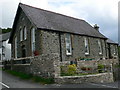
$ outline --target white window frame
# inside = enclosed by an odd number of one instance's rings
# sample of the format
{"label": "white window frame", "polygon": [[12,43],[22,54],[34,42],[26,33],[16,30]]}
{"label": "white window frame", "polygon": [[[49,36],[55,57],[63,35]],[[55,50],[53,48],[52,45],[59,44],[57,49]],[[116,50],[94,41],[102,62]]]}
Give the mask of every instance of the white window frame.
{"label": "white window frame", "polygon": [[35,28],[32,28],[31,31],[31,44],[32,56],[34,56],[35,46]]}
{"label": "white window frame", "polygon": [[[72,51],[71,40],[71,35],[67,33],[65,35],[66,49],[66,55],[72,55]],[[67,48],[69,47],[70,52],[68,52]],[[68,44],[68,42],[69,42],[69,43]]]}
{"label": "white window frame", "polygon": [[15,58],[17,58],[17,37],[15,35]]}
{"label": "white window frame", "polygon": [[99,54],[102,55],[102,46],[101,41],[102,40],[98,39],[98,42]]}
{"label": "white window frame", "polygon": [[23,31],[24,30],[20,29],[20,41],[23,41]]}
{"label": "white window frame", "polygon": [[114,46],[114,54],[115,56],[117,52],[116,51],[116,46]]}
{"label": "white window frame", "polygon": [[24,27],[24,40],[28,39],[27,38],[27,30],[25,26]]}
{"label": "white window frame", "polygon": [[85,55],[89,55],[89,51],[88,38],[86,37],[84,37],[85,45]]}

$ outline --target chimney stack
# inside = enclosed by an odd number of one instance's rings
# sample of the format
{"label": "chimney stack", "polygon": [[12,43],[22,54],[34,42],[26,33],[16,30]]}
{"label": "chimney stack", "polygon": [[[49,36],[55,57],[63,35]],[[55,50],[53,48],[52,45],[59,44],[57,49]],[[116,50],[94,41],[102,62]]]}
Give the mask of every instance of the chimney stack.
{"label": "chimney stack", "polygon": [[95,28],[98,32],[99,31],[99,27],[96,23],[94,26],[94,30]]}

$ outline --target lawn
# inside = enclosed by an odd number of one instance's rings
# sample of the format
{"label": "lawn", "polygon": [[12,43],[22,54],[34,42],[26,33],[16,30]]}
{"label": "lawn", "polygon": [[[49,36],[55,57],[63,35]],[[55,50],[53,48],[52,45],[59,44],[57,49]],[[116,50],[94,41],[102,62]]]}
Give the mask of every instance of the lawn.
{"label": "lawn", "polygon": [[10,74],[18,77],[25,80],[31,80],[35,82],[38,82],[42,84],[50,84],[54,83],[54,79],[52,78],[45,78],[37,76],[33,76],[32,74],[28,74],[21,72],[19,72],[11,70],[3,70],[6,72]]}

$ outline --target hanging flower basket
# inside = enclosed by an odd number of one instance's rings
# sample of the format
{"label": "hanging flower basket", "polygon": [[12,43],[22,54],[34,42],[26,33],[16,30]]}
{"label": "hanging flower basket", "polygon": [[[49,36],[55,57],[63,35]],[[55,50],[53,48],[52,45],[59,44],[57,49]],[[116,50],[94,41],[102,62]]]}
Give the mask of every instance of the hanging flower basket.
{"label": "hanging flower basket", "polygon": [[39,54],[39,52],[38,51],[34,51],[34,56],[38,56]]}

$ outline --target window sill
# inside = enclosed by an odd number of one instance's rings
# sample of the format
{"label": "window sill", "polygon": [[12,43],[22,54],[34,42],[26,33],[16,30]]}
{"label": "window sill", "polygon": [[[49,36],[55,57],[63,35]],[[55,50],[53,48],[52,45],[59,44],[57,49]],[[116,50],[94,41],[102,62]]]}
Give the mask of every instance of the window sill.
{"label": "window sill", "polygon": [[89,53],[85,53],[85,55],[91,55]]}
{"label": "window sill", "polygon": [[25,40],[19,41],[22,42],[23,42],[27,40],[26,38]]}
{"label": "window sill", "polygon": [[30,66],[30,64],[13,64],[17,66],[17,65],[20,66],[20,65],[23,66]]}
{"label": "window sill", "polygon": [[101,53],[99,53],[99,55],[104,55]]}
{"label": "window sill", "polygon": [[73,54],[69,53],[66,53],[67,56],[71,56]]}

